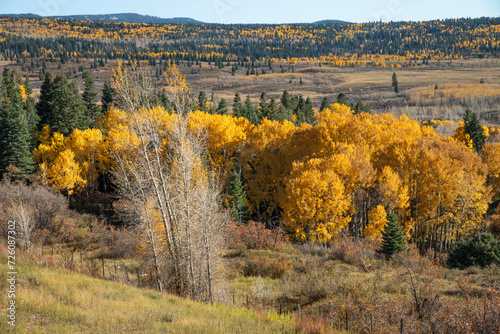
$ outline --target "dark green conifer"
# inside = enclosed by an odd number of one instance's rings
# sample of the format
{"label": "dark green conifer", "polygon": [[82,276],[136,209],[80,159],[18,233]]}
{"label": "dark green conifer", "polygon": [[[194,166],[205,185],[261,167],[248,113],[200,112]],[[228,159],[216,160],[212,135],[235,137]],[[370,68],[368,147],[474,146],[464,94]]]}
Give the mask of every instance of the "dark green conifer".
{"label": "dark green conifer", "polygon": [[113,102],[114,97],[113,96],[113,90],[111,85],[109,81],[105,81],[103,88],[101,101],[102,105],[102,112],[105,113],[109,110]]}
{"label": "dark green conifer", "polygon": [[82,99],[86,110],[86,116],[90,122],[89,127],[93,124],[96,119],[100,117],[102,113],[101,108],[97,105],[96,101],[98,93],[94,90],[94,82],[91,76],[90,72],[86,71],[84,74],[85,81],[84,84],[84,91],[82,95]]}
{"label": "dark green conifer", "polygon": [[241,175],[235,171],[234,171],[230,182],[228,186],[227,204],[231,211],[233,217],[236,222],[241,223],[246,223],[248,216],[248,208],[246,192],[241,181]]}
{"label": "dark green conifer", "polygon": [[382,249],[379,251],[384,254],[388,260],[396,253],[401,251],[405,249],[405,242],[403,233],[399,224],[396,216],[393,211],[388,217],[388,222],[384,228],[384,230],[382,233]]}
{"label": "dark green conifer", "polygon": [[486,136],[484,133],[484,129],[481,124],[476,114],[472,112],[469,108],[467,108],[463,117],[464,125],[465,132],[469,135],[473,143],[474,150],[479,153],[480,153],[486,141]]}
{"label": "dark green conifer", "polygon": [[30,150],[30,135],[28,130],[28,126],[24,117],[25,111],[23,107],[23,102],[19,85],[17,81],[21,81],[15,70],[11,71],[6,67],[3,72],[0,93],[1,102],[0,107],[0,176],[4,174],[9,166],[16,166],[20,171],[20,176],[30,174],[34,171],[34,165]]}

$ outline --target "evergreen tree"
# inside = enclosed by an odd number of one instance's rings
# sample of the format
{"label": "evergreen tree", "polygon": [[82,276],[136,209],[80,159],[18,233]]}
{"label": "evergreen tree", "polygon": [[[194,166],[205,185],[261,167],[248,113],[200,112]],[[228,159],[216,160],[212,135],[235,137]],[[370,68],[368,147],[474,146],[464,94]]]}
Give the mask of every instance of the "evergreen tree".
{"label": "evergreen tree", "polygon": [[394,91],[395,93],[399,93],[399,90],[397,76],[395,72],[394,72],[392,76],[392,87],[394,87]]}
{"label": "evergreen tree", "polygon": [[350,105],[349,102],[347,95],[344,93],[339,93],[337,97],[337,103],[342,104],[348,106]]}
{"label": "evergreen tree", "polygon": [[285,120],[292,121],[293,117],[293,114],[291,110],[287,109],[281,104],[274,110],[276,110],[276,111],[272,113],[271,121],[272,120],[280,121],[281,122]]}
{"label": "evergreen tree", "polygon": [[284,90],[283,95],[282,93],[281,104],[285,109],[291,109],[291,99],[289,94],[287,90]]}
{"label": "evergreen tree", "polygon": [[308,97],[305,102],[303,113],[304,113],[305,122],[310,124],[314,124],[316,121],[313,108],[311,99]]}
{"label": "evergreen tree", "polygon": [[36,145],[38,137],[38,124],[40,119],[37,112],[36,107],[36,103],[34,98],[31,84],[29,78],[26,76],[24,85],[26,96],[23,107],[24,111],[24,118],[26,122],[28,131],[31,137],[31,149]]}
{"label": "evergreen tree", "polygon": [[298,102],[294,110],[294,113],[296,117],[296,124],[299,125],[305,122],[305,116],[304,112],[305,108],[305,101],[302,95],[300,95],[298,99]]}
{"label": "evergreen tree", "polygon": [[467,108],[463,117],[464,125],[465,132],[469,135],[473,143],[474,150],[479,153],[480,153],[486,141],[486,136],[484,133],[484,129],[481,124],[476,114],[472,112],[469,108]]}
{"label": "evergreen tree", "polygon": [[205,92],[200,90],[198,98],[197,109],[201,111],[206,112],[208,111],[208,106],[207,108],[208,102],[208,100]]}
{"label": "evergreen tree", "polygon": [[359,98],[355,106],[354,107],[354,112],[355,114],[359,114],[363,112],[370,113],[370,108],[368,105],[364,105],[360,99]]}
{"label": "evergreen tree", "polygon": [[241,98],[238,92],[235,95],[233,102],[233,108],[234,116],[237,117],[243,117],[242,111],[243,109]]}
{"label": "evergreen tree", "polygon": [[328,99],[328,98],[324,97],[326,98],[323,98],[320,108],[320,112],[328,108],[330,108],[330,103]]}
{"label": "evergreen tree", "polygon": [[240,174],[234,171],[230,182],[228,186],[227,204],[231,211],[233,217],[236,222],[240,223],[246,223],[248,216],[248,209],[246,192],[241,181]]}
{"label": "evergreen tree", "polygon": [[44,127],[42,126],[49,124],[51,120],[53,112],[52,109],[51,104],[53,93],[53,82],[51,73],[46,73],[42,85],[41,84],[40,97],[38,102],[36,105],[37,112],[39,116],[40,120],[39,125],[39,131]]}
{"label": "evergreen tree", "polygon": [[86,110],[86,115],[90,122],[92,125],[96,119],[100,117],[102,113],[101,108],[97,105],[96,101],[98,93],[94,90],[94,82],[91,76],[90,72],[86,71],[84,74],[85,81],[84,84],[84,91],[82,95],[82,99]]}
{"label": "evergreen tree", "polygon": [[105,113],[109,110],[113,102],[113,90],[111,85],[109,81],[105,81],[103,88],[101,100],[102,106],[102,112]]}
{"label": "evergreen tree", "polygon": [[85,108],[81,100],[78,87],[75,82],[68,83],[66,76],[59,74],[54,80],[52,86],[52,98],[49,104],[51,107],[52,114],[47,124],[50,126],[52,131],[61,133],[67,136],[76,128],[85,129],[90,125],[90,120],[85,113]]}
{"label": "evergreen tree", "polygon": [[262,92],[260,99],[259,106],[259,110],[262,118],[269,118],[269,106],[267,100],[267,96],[265,92]]}
{"label": "evergreen tree", "polygon": [[268,112],[267,116],[270,120],[274,119],[274,116],[277,109],[276,100],[273,96],[270,100],[268,107]]}
{"label": "evergreen tree", "polygon": [[243,117],[247,118],[252,124],[256,125],[260,123],[260,117],[258,111],[258,110],[253,104],[251,100],[250,95],[247,95],[244,105],[243,110]]}
{"label": "evergreen tree", "polygon": [[222,97],[218,104],[216,111],[217,114],[223,115],[227,115],[228,113],[228,106],[226,100],[223,98]]}
{"label": "evergreen tree", "polygon": [[391,259],[392,255],[405,249],[405,242],[403,233],[395,215],[393,211],[388,217],[388,222],[384,228],[384,230],[382,233],[382,248],[380,251],[381,253],[385,254],[387,259]]}
{"label": "evergreen tree", "polygon": [[22,99],[21,90],[18,83],[20,80],[15,70],[11,71],[5,66],[2,76],[0,91],[1,104],[0,105],[0,176],[4,174],[10,165],[17,167],[20,171],[21,175],[31,174],[34,169],[34,164],[30,152],[30,137],[27,124],[24,117],[25,112]]}

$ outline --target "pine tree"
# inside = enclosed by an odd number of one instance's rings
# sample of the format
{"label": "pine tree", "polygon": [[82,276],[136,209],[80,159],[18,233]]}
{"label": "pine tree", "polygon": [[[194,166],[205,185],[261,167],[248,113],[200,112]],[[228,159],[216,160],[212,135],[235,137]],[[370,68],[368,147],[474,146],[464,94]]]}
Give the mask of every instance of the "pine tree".
{"label": "pine tree", "polygon": [[405,242],[403,233],[395,215],[392,211],[388,218],[388,222],[384,229],[382,233],[382,249],[379,251],[384,254],[385,254],[387,259],[391,259],[392,255],[405,249]]}
{"label": "pine tree", "polygon": [[270,100],[268,107],[268,112],[267,116],[269,120],[270,120],[274,119],[274,115],[277,109],[276,100],[273,96]]}
{"label": "pine tree", "polygon": [[265,92],[262,92],[260,99],[259,106],[259,110],[262,118],[269,118],[269,106],[267,100],[267,96]]}
{"label": "pine tree", "polygon": [[46,73],[43,82],[41,86],[40,97],[38,102],[36,105],[37,112],[40,118],[39,127],[40,131],[43,127],[51,122],[52,115],[53,113],[51,104],[53,92],[53,82],[51,73]]}
{"label": "pine tree", "polygon": [[337,103],[342,104],[348,106],[349,106],[349,101],[347,95],[344,93],[339,93],[337,97]]}
{"label": "pine tree", "polygon": [[102,113],[101,108],[97,105],[96,101],[98,93],[94,90],[94,82],[91,76],[90,72],[86,71],[84,74],[85,81],[84,86],[84,91],[82,95],[82,99],[86,110],[86,116],[89,120],[91,124],[88,125],[93,124],[96,119],[100,117]]}
{"label": "pine tree", "polygon": [[246,192],[241,181],[240,174],[234,171],[230,182],[228,186],[227,206],[231,210],[233,217],[235,221],[241,224],[246,222],[248,218],[248,209],[247,201]]}
{"label": "pine tree", "polygon": [[289,94],[287,90],[284,90],[283,95],[282,93],[281,104],[285,109],[291,109],[291,99]]}
{"label": "pine tree", "polygon": [[247,95],[244,105],[243,110],[243,117],[247,118],[252,124],[256,125],[260,123],[260,116],[258,112],[258,110],[253,104],[251,100],[250,95]]}
{"label": "pine tree", "polygon": [[222,97],[218,104],[216,111],[217,114],[223,115],[227,115],[228,113],[228,106],[226,100],[223,98]]}
{"label": "pine tree", "polygon": [[90,120],[85,113],[85,108],[81,100],[78,87],[75,82],[69,83],[65,75],[57,75],[52,84],[52,98],[49,103],[52,113],[47,123],[51,128],[52,131],[61,133],[67,136],[75,129],[84,129],[88,128],[90,124]]}
{"label": "pine tree", "polygon": [[243,117],[242,112],[243,107],[241,101],[242,103],[241,98],[238,92],[235,95],[233,102],[233,108],[234,116],[237,117]]}
{"label": "pine tree", "polygon": [[311,99],[308,97],[305,102],[303,113],[304,113],[305,122],[311,124],[315,124],[316,120],[314,113],[314,112]]}
{"label": "pine tree", "polygon": [[201,111],[206,112],[208,111],[207,104],[208,104],[208,100],[204,91],[200,91],[199,94],[198,98],[197,109]]}
{"label": "pine tree", "polygon": [[476,114],[472,112],[469,108],[467,108],[463,117],[465,131],[470,137],[473,143],[474,150],[479,153],[484,145],[486,141],[486,136],[484,133],[484,129],[481,124]]}
{"label": "pine tree", "polygon": [[36,108],[36,104],[35,100],[33,96],[33,92],[31,84],[29,79],[26,75],[24,87],[26,95],[23,106],[24,112],[24,118],[26,122],[28,131],[31,137],[31,149],[36,145],[38,136],[38,124],[40,119],[37,112]]}
{"label": "pine tree", "polygon": [[370,113],[370,108],[368,105],[364,105],[360,99],[359,98],[355,106],[354,107],[354,112],[355,114],[359,114],[363,112]]}
{"label": "pine tree", "polygon": [[101,104],[102,102],[102,112],[105,113],[110,109],[113,102],[113,90],[111,85],[109,81],[105,81],[102,93]]}
{"label": "pine tree", "polygon": [[399,90],[397,76],[395,72],[394,72],[392,76],[392,87],[394,87],[394,89],[395,93],[399,93]]}
{"label": "pine tree", "polygon": [[326,98],[323,98],[320,108],[320,112],[328,108],[330,108],[330,103],[328,99],[328,98],[324,97]]}
{"label": "pine tree", "polygon": [[20,171],[21,175],[31,174],[34,169],[34,165],[30,150],[30,137],[27,124],[24,118],[24,113],[23,104],[20,87],[16,81],[20,81],[15,70],[11,72],[8,68],[4,68],[0,92],[1,103],[0,106],[0,174],[3,175],[11,165],[17,167]]}

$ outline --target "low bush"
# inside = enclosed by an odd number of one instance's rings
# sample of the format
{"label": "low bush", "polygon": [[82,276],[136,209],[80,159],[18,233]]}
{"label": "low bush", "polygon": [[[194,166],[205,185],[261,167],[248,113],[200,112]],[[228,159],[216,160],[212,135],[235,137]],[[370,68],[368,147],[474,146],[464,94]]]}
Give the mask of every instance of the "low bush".
{"label": "low bush", "polygon": [[253,255],[249,255],[251,256],[245,261],[241,270],[244,276],[252,276],[269,277],[275,279],[283,277],[286,273],[292,270],[294,266],[291,262],[282,257],[275,259],[271,259]]}
{"label": "low bush", "polygon": [[279,227],[271,230],[266,228],[264,223],[250,221],[245,225],[234,222],[229,224],[228,231],[228,239],[230,246],[234,249],[239,248],[239,245],[243,245],[249,249],[269,249],[278,250],[290,245],[289,241],[286,237],[284,231]]}
{"label": "low bush", "polygon": [[493,234],[486,233],[482,234],[479,234],[468,242],[461,240],[452,248],[448,258],[448,265],[453,268],[464,269],[471,266],[477,265],[483,268],[495,263],[496,264],[500,264],[500,242],[494,238]]}

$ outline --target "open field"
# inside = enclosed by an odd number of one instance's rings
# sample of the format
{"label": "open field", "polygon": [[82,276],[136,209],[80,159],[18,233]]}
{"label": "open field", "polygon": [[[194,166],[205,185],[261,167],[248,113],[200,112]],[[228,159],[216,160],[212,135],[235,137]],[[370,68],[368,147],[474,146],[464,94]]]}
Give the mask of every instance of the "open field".
{"label": "open field", "polygon": [[[261,68],[256,68],[257,73],[264,70],[266,74],[246,75],[246,69],[240,67],[232,76],[230,67],[220,68],[201,62],[201,66],[193,65],[189,67],[182,61],[179,67],[195,96],[203,89],[209,98],[213,97],[215,102],[223,98],[231,104],[235,93],[239,92],[242,96],[249,95],[256,103],[262,92],[266,92],[269,97],[280,98],[283,91],[287,90],[293,95],[301,94],[305,97],[310,97],[314,105],[319,108],[321,100],[326,97],[333,103],[339,93],[345,93],[353,104],[359,99],[368,104],[374,112],[387,112],[402,113],[401,109],[409,105],[408,93],[419,87],[440,86],[452,84],[478,84],[482,78],[486,85],[495,85],[495,90],[500,83],[500,59],[471,59],[473,60],[430,61],[428,65],[419,64],[413,67],[390,68],[388,63],[386,68],[367,66],[363,67],[336,67],[311,65],[305,62],[299,62],[293,65],[285,63],[272,64],[273,74],[264,63]],[[77,62],[72,59],[59,67],[59,63],[46,60],[46,71],[54,74],[71,72],[70,79],[78,82],[79,86],[83,89],[83,80],[81,70],[90,70],[96,83],[96,91],[101,92],[105,80],[110,79],[111,67],[116,65],[116,61],[109,60],[105,66],[91,69],[92,60],[81,59]],[[41,70],[41,59],[38,67],[32,73],[22,70],[25,65],[1,61],[0,66],[7,65],[21,73],[30,77],[35,93],[39,92],[41,83],[37,71]],[[484,110],[475,110],[479,115],[484,111],[490,115],[483,120],[491,125],[497,125],[499,121],[500,108],[498,103],[486,106]],[[419,115],[417,111],[413,116],[420,120],[425,120],[434,114],[443,119],[450,116],[450,110],[440,110],[434,106],[429,115]],[[461,117],[460,113],[467,107],[475,107],[475,105],[467,106],[452,102],[445,107],[453,107],[452,118],[457,119]],[[392,72],[397,72],[400,94],[395,94],[391,85]],[[160,88],[163,82],[155,79],[154,73],[165,65],[158,65],[151,68],[153,82]],[[414,111],[406,110],[410,115]]]}

